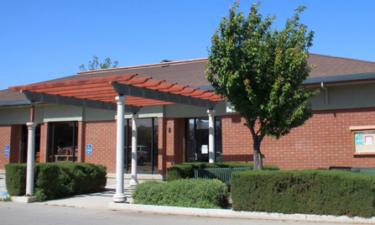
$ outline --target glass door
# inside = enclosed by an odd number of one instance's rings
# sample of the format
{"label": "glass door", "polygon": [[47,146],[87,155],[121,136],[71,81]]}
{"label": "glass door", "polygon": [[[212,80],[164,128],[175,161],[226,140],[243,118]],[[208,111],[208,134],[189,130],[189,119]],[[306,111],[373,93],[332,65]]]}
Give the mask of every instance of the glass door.
{"label": "glass door", "polygon": [[[195,118],[191,119],[187,119],[187,126],[188,132],[187,130],[186,145],[186,162],[209,162],[209,123],[208,118]],[[221,117],[215,117],[215,156],[217,161],[222,161],[221,153],[222,151],[221,121]]]}
{"label": "glass door", "polygon": [[[157,155],[158,125],[158,120],[154,118],[145,118],[143,119],[138,119],[137,130],[138,130],[137,137],[137,173],[142,174],[153,174],[158,172],[157,167],[158,159]],[[124,144],[125,160],[124,164],[126,173],[131,173],[131,153],[132,131],[131,120],[125,120],[125,131]]]}
{"label": "glass door", "polygon": [[200,118],[198,119],[189,119],[188,122],[189,123],[188,128],[189,129],[187,141],[187,154],[186,161],[189,162],[208,162],[209,158],[208,151],[209,148],[208,143],[209,130],[208,129],[208,119],[204,118],[204,119]]}

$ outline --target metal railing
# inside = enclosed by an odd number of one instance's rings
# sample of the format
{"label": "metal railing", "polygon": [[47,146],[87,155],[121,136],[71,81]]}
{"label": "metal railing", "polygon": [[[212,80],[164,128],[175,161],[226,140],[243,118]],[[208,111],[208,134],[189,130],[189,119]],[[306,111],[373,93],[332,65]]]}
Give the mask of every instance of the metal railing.
{"label": "metal railing", "polygon": [[220,180],[227,185],[230,185],[231,178],[231,174],[234,172],[239,172],[251,170],[251,168],[249,167],[239,167],[235,168],[208,168],[198,169],[194,169],[194,176],[195,178],[212,179],[216,179]]}

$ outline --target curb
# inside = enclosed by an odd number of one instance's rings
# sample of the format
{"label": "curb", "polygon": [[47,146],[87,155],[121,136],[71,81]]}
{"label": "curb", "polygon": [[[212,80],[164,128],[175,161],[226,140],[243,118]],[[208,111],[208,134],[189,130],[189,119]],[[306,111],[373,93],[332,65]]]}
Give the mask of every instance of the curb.
{"label": "curb", "polygon": [[22,203],[26,204],[36,202],[36,200],[35,196],[11,196],[12,203],[13,202],[18,203]]}
{"label": "curb", "polygon": [[287,214],[277,213],[255,212],[235,211],[223,209],[211,209],[189,208],[166,206],[143,205],[120,203],[115,203],[111,202],[113,203],[109,203],[109,209],[117,211],[118,210],[126,210],[136,212],[141,212],[161,214],[174,215],[194,216],[205,217],[227,218],[246,219],[269,220],[297,221],[308,222],[318,222],[339,223],[343,224],[347,223],[370,224],[375,224],[375,217],[369,218],[354,217],[352,218],[345,216],[318,215],[300,214]]}

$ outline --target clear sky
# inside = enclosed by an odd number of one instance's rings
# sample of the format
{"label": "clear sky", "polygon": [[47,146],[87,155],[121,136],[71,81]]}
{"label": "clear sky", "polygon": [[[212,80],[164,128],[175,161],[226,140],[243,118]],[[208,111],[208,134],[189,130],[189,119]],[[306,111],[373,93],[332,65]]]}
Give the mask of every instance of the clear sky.
{"label": "clear sky", "polygon": [[[113,0],[106,1],[87,0],[32,0],[14,0],[10,1],[0,0],[0,90],[13,86],[29,84],[76,74],[81,64],[87,64],[95,54],[101,62],[108,57],[119,62],[119,67],[157,63],[164,59],[175,61],[207,57],[207,48],[211,45],[210,38],[218,26],[222,16],[228,16],[228,8],[233,5],[234,0]],[[259,11],[264,15],[278,15],[273,27],[280,29],[284,27],[286,19],[293,16],[293,10],[302,5],[308,6],[301,16],[301,21],[316,33],[310,53],[312,53],[371,61],[375,61],[375,0],[263,0]],[[240,0],[240,10],[247,14],[253,0]]]}

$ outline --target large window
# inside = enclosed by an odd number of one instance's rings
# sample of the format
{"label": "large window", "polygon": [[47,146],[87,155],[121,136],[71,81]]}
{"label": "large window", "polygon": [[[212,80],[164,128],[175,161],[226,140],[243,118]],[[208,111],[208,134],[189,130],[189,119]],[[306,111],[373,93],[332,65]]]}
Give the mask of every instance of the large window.
{"label": "large window", "polygon": [[[193,118],[191,119],[187,119],[187,130],[186,135],[187,133],[186,142],[186,162],[209,162],[209,155],[208,151],[209,147],[209,135],[208,118]],[[221,122],[221,117],[215,117],[215,157],[217,162],[222,162],[222,143]]]}
{"label": "large window", "polygon": [[77,160],[77,133],[78,129],[76,120],[71,122],[58,122],[48,123],[48,136],[47,161],[50,162],[75,161]]}
{"label": "large window", "polygon": [[[158,136],[158,120],[155,118],[147,118],[143,119],[138,119],[137,130],[138,130],[137,139],[137,173],[144,174],[153,174],[158,172],[157,168],[158,164],[158,148],[157,144]],[[131,124],[131,120],[125,120],[125,145],[124,149],[125,153],[125,163],[126,173],[131,173],[131,139],[132,141],[131,133],[132,129]]]}

